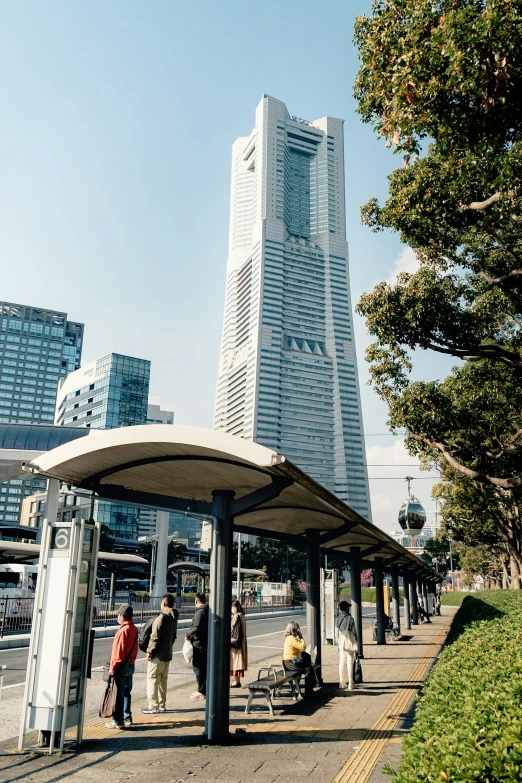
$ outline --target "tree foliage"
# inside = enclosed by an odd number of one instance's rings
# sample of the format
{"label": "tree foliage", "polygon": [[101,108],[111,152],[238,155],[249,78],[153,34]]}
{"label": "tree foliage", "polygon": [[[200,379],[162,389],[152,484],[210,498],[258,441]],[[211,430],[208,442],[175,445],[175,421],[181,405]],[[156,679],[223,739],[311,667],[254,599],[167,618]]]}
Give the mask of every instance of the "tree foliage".
{"label": "tree foliage", "polygon": [[[392,229],[415,251],[420,267],[412,274],[402,273],[394,284],[382,282],[357,305],[376,341],[368,350],[373,384],[389,407],[391,428],[407,428],[406,447],[429,464],[451,469],[444,480],[451,483],[457,475],[471,482],[470,492],[479,495],[478,485],[487,487],[488,515],[480,517],[482,533],[503,516],[502,541],[511,529],[519,557],[522,533],[518,525],[522,471],[522,106],[522,2],[516,0],[376,0],[371,17],[359,17],[354,34],[362,64],[354,87],[360,114],[395,151],[404,154],[403,165],[389,176],[389,199],[381,206],[374,198],[362,208],[363,222],[375,230]],[[411,381],[410,374],[417,349],[453,356],[462,362],[441,382]],[[493,515],[494,504],[502,509]],[[432,140],[426,150],[424,139]],[[470,506],[466,499],[468,524]]]}

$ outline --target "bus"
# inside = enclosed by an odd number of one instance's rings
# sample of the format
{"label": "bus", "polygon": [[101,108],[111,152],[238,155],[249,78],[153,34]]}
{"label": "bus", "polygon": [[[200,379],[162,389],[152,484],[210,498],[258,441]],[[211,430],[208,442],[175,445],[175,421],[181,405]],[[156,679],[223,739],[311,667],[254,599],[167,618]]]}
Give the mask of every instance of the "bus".
{"label": "bus", "polygon": [[34,598],[35,594],[38,575],[38,565],[14,564],[0,564],[0,599],[7,598]]}

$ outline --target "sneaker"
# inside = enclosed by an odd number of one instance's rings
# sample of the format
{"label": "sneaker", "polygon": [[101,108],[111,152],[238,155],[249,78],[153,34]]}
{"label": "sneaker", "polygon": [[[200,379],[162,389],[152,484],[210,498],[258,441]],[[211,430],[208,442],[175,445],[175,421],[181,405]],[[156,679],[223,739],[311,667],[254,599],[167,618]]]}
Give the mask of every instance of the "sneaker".
{"label": "sneaker", "polygon": [[133,724],[132,716],[124,720],[124,726],[127,727],[132,726]]}
{"label": "sneaker", "polygon": [[105,728],[112,729],[118,729],[120,730],[124,728],[124,726],[117,723],[113,720],[111,720],[111,721],[105,724]]}
{"label": "sneaker", "polygon": [[161,713],[165,713],[167,711],[166,708],[167,707],[159,707],[159,708],[158,712]]}
{"label": "sneaker", "polygon": [[205,696],[199,692],[194,692],[194,693],[190,695],[190,699],[195,700],[205,700]]}
{"label": "sneaker", "polygon": [[160,709],[147,707],[148,708],[143,708],[142,711],[143,714],[157,714],[161,711],[159,710]]}
{"label": "sneaker", "polygon": [[346,683],[342,682],[340,682],[339,687],[339,689],[343,690],[346,689],[347,686]]}
{"label": "sneaker", "polygon": [[350,691],[353,691],[354,690],[354,686],[352,685],[348,685],[346,689]]}

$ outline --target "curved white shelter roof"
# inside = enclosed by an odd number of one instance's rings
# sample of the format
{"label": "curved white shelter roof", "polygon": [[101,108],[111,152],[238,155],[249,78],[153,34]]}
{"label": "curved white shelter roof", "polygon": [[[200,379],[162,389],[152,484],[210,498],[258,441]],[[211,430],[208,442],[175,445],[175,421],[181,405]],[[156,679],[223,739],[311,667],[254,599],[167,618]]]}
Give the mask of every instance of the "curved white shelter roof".
{"label": "curved white shelter roof", "polygon": [[212,493],[217,490],[229,490],[235,493],[232,512],[236,529],[286,540],[299,547],[299,538],[312,528],[322,533],[320,547],[325,550],[349,551],[350,547],[359,546],[364,559],[370,561],[378,557],[415,568],[434,578],[434,572],[385,533],[362,517],[281,455],[259,444],[213,430],[175,425],[141,425],[104,431],[91,431],[89,437],[67,443],[43,454],[27,466],[34,471],[72,485],[94,491],[103,498],[204,515],[211,514]]}
{"label": "curved white shelter roof", "polygon": [[[18,562],[28,560],[38,560],[40,553],[40,545],[35,543],[26,543],[4,540],[0,540],[0,562],[5,561],[13,562],[14,557]],[[137,566],[149,566],[149,562],[145,559],[136,555],[121,553],[109,553],[99,552],[98,557],[99,562],[101,562],[124,566],[126,563],[128,567]]]}

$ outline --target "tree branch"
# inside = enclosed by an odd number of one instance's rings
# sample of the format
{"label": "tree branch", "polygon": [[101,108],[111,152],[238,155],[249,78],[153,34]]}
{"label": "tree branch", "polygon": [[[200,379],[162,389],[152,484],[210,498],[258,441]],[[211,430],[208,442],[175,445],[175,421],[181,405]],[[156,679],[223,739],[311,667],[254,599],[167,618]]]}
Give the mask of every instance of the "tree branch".
{"label": "tree branch", "polygon": [[501,192],[496,192],[491,196],[487,199],[481,202],[472,202],[468,205],[461,204],[459,208],[459,212],[463,212],[471,210],[476,211],[481,211],[485,209],[499,200],[501,196]]}
{"label": "tree branch", "polygon": [[463,475],[471,479],[491,484],[496,487],[509,490],[517,488],[522,486],[522,476],[519,475],[508,478],[501,478],[490,476],[467,467],[456,459],[450,452],[445,444],[439,441],[434,441],[414,433],[408,432],[408,437],[423,443],[439,451],[451,467],[452,467]]}
{"label": "tree branch", "polygon": [[485,272],[481,270],[477,270],[479,275],[489,284],[497,284],[502,283],[512,277],[522,275],[522,269],[515,269],[507,274],[500,277],[492,277]]}

